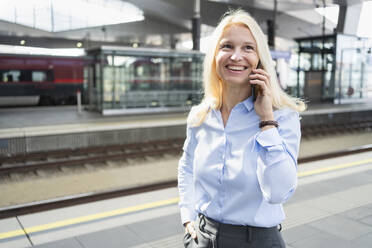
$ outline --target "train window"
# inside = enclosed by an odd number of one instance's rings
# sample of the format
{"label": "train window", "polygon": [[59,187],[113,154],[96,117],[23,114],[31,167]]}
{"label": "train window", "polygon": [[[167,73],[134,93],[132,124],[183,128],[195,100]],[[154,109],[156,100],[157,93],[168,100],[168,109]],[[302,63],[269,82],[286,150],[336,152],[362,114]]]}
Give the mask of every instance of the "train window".
{"label": "train window", "polygon": [[53,71],[51,70],[40,70],[36,71],[30,70],[0,70],[0,82],[7,82],[5,83],[12,82],[40,82],[53,81]]}
{"label": "train window", "polygon": [[21,70],[21,72],[20,81],[25,82],[31,82],[32,80],[32,76],[31,72],[33,71],[29,70]]}
{"label": "train window", "polygon": [[21,73],[19,70],[11,70],[9,71],[1,71],[1,81],[4,82],[18,82],[20,81],[20,77]]}
{"label": "train window", "polygon": [[45,82],[47,78],[47,74],[46,71],[32,71],[32,82]]}

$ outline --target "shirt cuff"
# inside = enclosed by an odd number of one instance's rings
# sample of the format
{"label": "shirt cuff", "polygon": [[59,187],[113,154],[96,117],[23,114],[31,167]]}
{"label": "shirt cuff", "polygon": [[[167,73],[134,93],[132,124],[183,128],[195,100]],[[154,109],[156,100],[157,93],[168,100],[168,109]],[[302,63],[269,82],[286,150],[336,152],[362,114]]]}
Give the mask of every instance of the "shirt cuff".
{"label": "shirt cuff", "polygon": [[195,221],[196,219],[196,212],[189,209],[190,208],[185,207],[181,207],[180,209],[181,217],[182,224],[187,223],[185,222]]}
{"label": "shirt cuff", "polygon": [[261,146],[266,148],[269,147],[279,145],[281,145],[283,142],[282,138],[279,133],[277,128],[271,128],[260,132],[257,136],[256,140]]}

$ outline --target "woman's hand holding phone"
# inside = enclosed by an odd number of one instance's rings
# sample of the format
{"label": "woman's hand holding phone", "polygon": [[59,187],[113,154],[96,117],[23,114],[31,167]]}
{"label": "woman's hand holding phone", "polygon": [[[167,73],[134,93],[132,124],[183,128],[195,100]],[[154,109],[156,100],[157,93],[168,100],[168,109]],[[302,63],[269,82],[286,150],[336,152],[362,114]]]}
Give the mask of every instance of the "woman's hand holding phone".
{"label": "woman's hand holding phone", "polygon": [[253,88],[258,87],[259,89],[256,97],[256,101],[254,103],[254,107],[257,114],[260,117],[261,121],[274,120],[273,110],[272,105],[271,91],[270,76],[265,70],[259,68],[253,70],[249,76],[250,82],[252,86],[252,95],[253,93]]}
{"label": "woman's hand holding phone", "polygon": [[[257,91],[259,90],[256,90],[258,87],[257,88],[255,84],[251,84],[251,93],[253,97],[253,101],[256,101],[257,95]],[[261,62],[259,61],[256,67],[256,69],[261,68]],[[252,75],[253,71],[253,69],[251,73]]]}

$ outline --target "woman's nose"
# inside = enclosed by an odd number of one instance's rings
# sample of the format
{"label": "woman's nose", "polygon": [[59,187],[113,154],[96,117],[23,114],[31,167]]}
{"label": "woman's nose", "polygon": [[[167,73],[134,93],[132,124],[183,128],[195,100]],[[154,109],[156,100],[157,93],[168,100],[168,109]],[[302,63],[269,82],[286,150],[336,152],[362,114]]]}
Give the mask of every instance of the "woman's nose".
{"label": "woman's nose", "polygon": [[240,50],[236,49],[232,52],[234,53],[231,55],[231,60],[237,61],[235,60],[240,60],[242,59],[242,55]]}

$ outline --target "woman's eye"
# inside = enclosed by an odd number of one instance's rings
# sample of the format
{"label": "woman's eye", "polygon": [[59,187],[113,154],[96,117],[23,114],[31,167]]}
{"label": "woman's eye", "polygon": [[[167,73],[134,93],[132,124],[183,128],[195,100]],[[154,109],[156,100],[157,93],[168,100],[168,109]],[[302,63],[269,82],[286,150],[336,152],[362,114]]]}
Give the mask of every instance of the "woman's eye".
{"label": "woman's eye", "polygon": [[248,45],[244,47],[246,48],[244,49],[249,50],[254,50],[254,48],[252,46]]}
{"label": "woman's eye", "polygon": [[230,49],[233,47],[229,44],[222,44],[220,47],[220,49]]}

